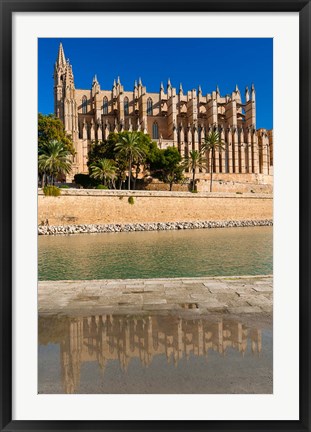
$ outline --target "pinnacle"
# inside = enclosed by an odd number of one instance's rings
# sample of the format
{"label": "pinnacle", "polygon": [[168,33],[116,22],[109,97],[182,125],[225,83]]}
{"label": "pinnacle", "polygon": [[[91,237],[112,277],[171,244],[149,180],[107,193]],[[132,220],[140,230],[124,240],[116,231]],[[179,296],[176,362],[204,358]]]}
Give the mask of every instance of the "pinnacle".
{"label": "pinnacle", "polygon": [[63,48],[62,43],[60,43],[59,48],[57,62],[58,66],[65,66],[66,63],[65,56]]}

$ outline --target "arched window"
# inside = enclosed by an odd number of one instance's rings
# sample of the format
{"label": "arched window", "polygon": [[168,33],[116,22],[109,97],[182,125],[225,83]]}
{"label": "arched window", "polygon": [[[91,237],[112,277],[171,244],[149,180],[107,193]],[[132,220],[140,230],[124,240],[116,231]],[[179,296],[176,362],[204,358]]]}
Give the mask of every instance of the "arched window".
{"label": "arched window", "polygon": [[108,101],[107,97],[104,97],[103,100],[103,114],[106,115],[108,114]]}
{"label": "arched window", "polygon": [[158,124],[155,122],[154,121],[152,129],[152,133],[153,139],[158,139],[159,137],[158,128]]}
{"label": "arched window", "polygon": [[151,98],[148,98],[147,103],[147,115],[153,115],[153,102]]}
{"label": "arched window", "polygon": [[84,96],[82,98],[82,113],[85,114],[87,113],[87,98],[88,97]]}
{"label": "arched window", "polygon": [[129,100],[126,96],[124,99],[124,115],[129,115]]}

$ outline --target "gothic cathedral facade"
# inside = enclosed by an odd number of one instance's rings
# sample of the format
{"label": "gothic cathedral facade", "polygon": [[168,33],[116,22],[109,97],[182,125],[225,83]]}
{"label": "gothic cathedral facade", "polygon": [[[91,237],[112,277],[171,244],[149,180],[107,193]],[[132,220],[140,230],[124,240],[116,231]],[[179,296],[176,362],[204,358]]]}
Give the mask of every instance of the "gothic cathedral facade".
{"label": "gothic cathedral facade", "polygon": [[216,153],[213,172],[225,174],[262,174],[267,177],[273,175],[273,130],[256,129],[256,92],[253,84],[250,89],[246,88],[244,103],[238,85],[231,94],[221,96],[219,88],[207,95],[202,94],[201,87],[184,92],[181,84],[178,91],[168,82],[165,90],[162,83],[158,93],[149,93],[141,80],[134,83],[133,91],[125,91],[119,78],[113,82],[112,90],[102,90],[95,74],[90,90],[75,89],[72,66],[65,57],[63,46],[60,44],[54,71],[54,114],[63,121],[67,133],[71,135],[76,149],[71,178],[78,173],[87,173],[87,155],[92,141],[106,139],[110,132],[131,131],[142,131],[150,136],[162,149],[171,146],[176,146],[183,157],[194,149],[200,150],[205,137],[211,130],[217,130],[224,143],[224,149]]}

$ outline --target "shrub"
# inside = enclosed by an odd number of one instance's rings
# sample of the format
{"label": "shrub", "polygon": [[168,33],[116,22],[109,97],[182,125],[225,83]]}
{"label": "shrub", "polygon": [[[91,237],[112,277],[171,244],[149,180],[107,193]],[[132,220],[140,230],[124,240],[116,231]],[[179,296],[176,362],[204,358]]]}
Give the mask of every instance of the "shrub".
{"label": "shrub", "polygon": [[61,195],[61,191],[58,187],[50,185],[48,185],[44,187],[43,190],[45,196],[52,196],[56,197]]}
{"label": "shrub", "polygon": [[81,186],[86,189],[96,187],[99,183],[99,182],[91,178],[89,175],[85,174],[76,174],[74,177],[74,179],[75,183]]}
{"label": "shrub", "polygon": [[128,199],[128,203],[132,205],[134,204],[134,197],[132,196],[131,195]]}
{"label": "shrub", "polygon": [[96,189],[102,189],[106,190],[109,188],[107,186],[100,184],[96,186]]}
{"label": "shrub", "polygon": [[58,186],[59,188],[64,189],[69,189],[69,186],[65,184],[62,184]]}

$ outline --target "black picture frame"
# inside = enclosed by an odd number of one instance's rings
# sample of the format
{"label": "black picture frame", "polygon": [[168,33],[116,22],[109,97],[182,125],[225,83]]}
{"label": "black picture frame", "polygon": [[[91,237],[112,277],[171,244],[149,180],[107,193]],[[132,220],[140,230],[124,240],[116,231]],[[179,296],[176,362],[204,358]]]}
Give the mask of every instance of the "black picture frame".
{"label": "black picture frame", "polygon": [[[90,431],[105,430],[151,430],[155,431],[176,430],[183,431],[193,430],[226,431],[234,430],[263,431],[285,430],[306,431],[311,430],[310,423],[310,290],[310,153],[311,114],[310,109],[311,93],[310,78],[311,74],[310,37],[311,9],[310,1],[294,0],[196,0],[191,2],[183,0],[134,1],[102,0],[50,1],[34,0],[16,1],[0,0],[1,12],[1,89],[0,93],[1,105],[0,127],[1,135],[0,155],[1,173],[1,203],[0,210],[1,266],[0,271],[1,279],[0,302],[1,311],[0,352],[1,370],[0,375],[1,431],[46,431],[85,430]],[[299,237],[300,267],[299,316],[300,332],[299,337],[300,349],[299,372],[300,418],[296,421],[78,421],[12,421],[12,251],[12,139],[12,62],[12,16],[14,12],[87,12],[103,11],[126,12],[198,12],[202,11],[219,12],[299,12],[300,94],[299,156],[300,184],[299,195],[300,203],[299,207],[300,215]]]}

